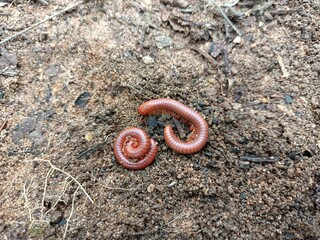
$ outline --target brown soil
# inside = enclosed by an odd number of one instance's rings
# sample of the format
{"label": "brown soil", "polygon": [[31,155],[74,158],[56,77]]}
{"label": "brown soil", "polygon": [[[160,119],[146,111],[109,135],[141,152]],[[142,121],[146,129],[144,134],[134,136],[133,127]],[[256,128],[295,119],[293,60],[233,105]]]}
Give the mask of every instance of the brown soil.
{"label": "brown soil", "polygon": [[[87,1],[54,19],[0,46],[0,239],[148,239],[318,239],[320,226],[320,130],[320,57],[320,9],[319,2],[311,0],[299,1],[274,0],[270,6],[264,1],[239,1],[228,16],[242,33],[241,40],[224,19],[217,8],[206,1],[189,0],[187,9],[178,8],[186,1],[118,1]],[[210,138],[204,149],[194,155],[180,155],[168,148],[163,137],[163,125],[151,130],[152,121],[161,124],[162,118],[150,119],[137,115],[137,107],[144,101],[161,97],[169,97],[180,101],[202,113],[210,125]],[[120,166],[113,157],[113,142],[116,135],[128,126],[137,126],[146,129],[159,145],[159,152],[154,163],[144,170],[130,171]],[[0,7],[0,40],[8,37],[66,7],[69,0],[49,1],[49,6],[36,1],[18,1],[0,1],[8,4]],[[205,58],[194,47],[211,54]]]}

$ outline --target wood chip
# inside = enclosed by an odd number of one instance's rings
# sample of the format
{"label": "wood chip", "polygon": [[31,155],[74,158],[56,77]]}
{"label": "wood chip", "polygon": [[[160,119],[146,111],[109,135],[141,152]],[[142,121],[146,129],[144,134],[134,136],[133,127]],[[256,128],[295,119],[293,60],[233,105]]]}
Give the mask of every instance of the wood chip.
{"label": "wood chip", "polygon": [[288,78],[290,75],[288,71],[287,71],[283,62],[283,59],[282,58],[278,53],[277,58],[278,62],[280,66],[281,70],[283,74],[282,78],[283,77],[284,78]]}

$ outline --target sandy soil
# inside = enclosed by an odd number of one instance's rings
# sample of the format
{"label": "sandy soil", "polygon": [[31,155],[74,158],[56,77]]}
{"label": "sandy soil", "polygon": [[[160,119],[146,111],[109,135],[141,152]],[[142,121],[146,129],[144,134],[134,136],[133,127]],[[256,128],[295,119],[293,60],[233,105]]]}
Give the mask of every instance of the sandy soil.
{"label": "sandy soil", "polygon": [[[106,1],[87,1],[73,9],[11,40],[0,47],[0,239],[274,239],[318,239],[320,226],[320,130],[320,28],[320,1],[307,0],[303,1],[216,1],[243,36],[238,35],[226,21],[216,6],[205,1],[185,0]],[[168,148],[163,137],[163,123],[172,121],[160,116],[153,119],[139,116],[136,108],[145,100],[168,97],[178,100],[200,112],[208,122],[210,129],[209,142],[200,152],[192,155],[181,155]],[[127,126],[143,127],[159,143],[159,152],[154,163],[142,171],[129,171],[118,164],[113,155],[113,142],[116,135]],[[69,2],[65,0],[50,1],[46,6],[39,1],[0,1],[0,41],[65,8]]]}

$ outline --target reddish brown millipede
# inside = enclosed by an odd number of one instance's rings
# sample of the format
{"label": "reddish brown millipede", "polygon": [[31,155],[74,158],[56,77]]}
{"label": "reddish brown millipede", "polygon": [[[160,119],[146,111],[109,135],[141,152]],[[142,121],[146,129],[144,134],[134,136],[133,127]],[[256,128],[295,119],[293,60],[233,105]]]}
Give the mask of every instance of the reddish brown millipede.
{"label": "reddish brown millipede", "polygon": [[175,135],[171,126],[167,125],[164,130],[164,134],[165,140],[169,147],[175,151],[182,154],[191,154],[197,152],[204,147],[208,139],[208,134],[209,132],[207,123],[200,113],[197,112],[185,105],[175,100],[168,98],[162,98],[158,99],[150,100],[140,105],[138,109],[139,114],[144,115],[152,115],[166,113],[170,114],[173,117],[185,123],[190,125],[191,134],[185,142],[180,139]]}
{"label": "reddish brown millipede", "polygon": [[[142,169],[146,167],[152,163],[158,151],[158,147],[156,142],[152,139],[150,139],[146,132],[138,128],[132,127],[124,130],[118,135],[115,141],[114,146],[114,154],[118,162],[124,167],[130,169],[137,170]],[[132,161],[135,159],[137,161]]]}
{"label": "reddish brown millipede", "polygon": [[[184,154],[191,154],[197,152],[204,147],[208,139],[208,125],[204,118],[197,112],[183,104],[175,100],[167,98],[161,98],[159,99],[150,100],[140,105],[138,109],[139,114],[144,115],[169,114],[173,117],[185,123],[190,125],[191,134],[189,136],[186,141],[183,141],[176,136],[171,126],[167,125],[164,130],[164,134],[165,140],[170,148],[179,153]],[[158,150],[157,144],[154,140],[149,138],[146,132],[138,128],[127,128],[118,135],[114,144],[114,153],[117,160],[121,165],[129,169],[134,169],[136,170],[145,168],[153,162]],[[131,159],[136,159],[136,161],[132,161]]]}

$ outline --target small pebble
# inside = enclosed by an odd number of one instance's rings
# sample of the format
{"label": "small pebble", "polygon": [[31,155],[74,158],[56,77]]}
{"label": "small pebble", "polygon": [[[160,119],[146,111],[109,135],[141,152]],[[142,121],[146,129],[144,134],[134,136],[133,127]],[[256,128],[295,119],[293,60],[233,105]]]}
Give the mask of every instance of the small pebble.
{"label": "small pebble", "polygon": [[264,97],[260,99],[260,103],[265,104],[269,103],[269,98],[265,97]]}
{"label": "small pebble", "polygon": [[86,141],[89,142],[93,139],[94,135],[93,134],[89,132],[90,133],[86,133],[84,138],[85,138]]}
{"label": "small pebble", "polygon": [[250,188],[249,187],[249,191],[251,195],[255,195],[256,193],[256,191],[254,189]]}
{"label": "small pebble", "polygon": [[203,108],[208,106],[209,104],[209,102],[207,101],[203,101],[205,102],[198,102],[198,105]]}
{"label": "small pebble", "polygon": [[210,111],[206,109],[206,110],[203,111],[203,114],[207,116],[209,116],[210,112]]}
{"label": "small pebble", "polygon": [[247,161],[239,161],[239,164],[240,168],[244,169],[245,170],[249,170],[250,168],[250,163]]}
{"label": "small pebble", "polygon": [[1,139],[7,136],[9,132],[5,129],[1,131],[0,134],[0,139]]}
{"label": "small pebble", "polygon": [[168,186],[168,187],[172,187],[178,183],[175,181],[173,182],[171,182]]}
{"label": "small pebble", "polygon": [[60,226],[64,226],[67,222],[66,219],[62,219],[62,220],[58,222],[59,227]]}
{"label": "small pebble", "polygon": [[235,194],[234,193],[234,191],[232,187],[232,186],[229,185],[227,188],[228,193],[231,195]]}
{"label": "small pebble", "polygon": [[16,55],[8,52],[7,51],[3,51],[5,52],[2,52],[2,58],[9,62],[11,65],[16,66],[18,62]]}
{"label": "small pebble", "polygon": [[294,160],[298,159],[297,158],[300,154],[300,152],[298,151],[291,151],[287,153],[287,155],[290,159]]}
{"label": "small pebble", "polygon": [[235,110],[238,110],[242,108],[242,104],[238,103],[233,103],[232,105]]}
{"label": "small pebble", "polygon": [[232,66],[231,69],[231,74],[233,75],[237,75],[238,73],[238,69],[236,67]]}
{"label": "small pebble", "polygon": [[294,169],[293,168],[289,168],[287,171],[288,177],[293,178],[295,174],[294,173]]}
{"label": "small pebble", "polygon": [[242,153],[241,152],[241,151],[238,147],[235,147],[231,148],[230,152],[236,154]]}
{"label": "small pebble", "polygon": [[159,49],[160,49],[171,46],[173,41],[172,40],[170,37],[163,35],[155,37],[156,45]]}
{"label": "small pebble", "polygon": [[124,53],[124,57],[129,58],[127,59],[132,59],[133,55],[133,52],[130,50],[126,50]]}
{"label": "small pebble", "polygon": [[245,145],[249,143],[249,140],[245,137],[240,137],[238,140],[239,143]]}
{"label": "small pebble", "polygon": [[51,65],[45,72],[48,77],[53,77],[58,75],[60,71],[60,66],[58,65]]}
{"label": "small pebble", "polygon": [[242,37],[238,36],[233,40],[233,43],[241,43],[241,38]]}
{"label": "small pebble", "polygon": [[240,198],[243,200],[244,200],[248,197],[247,196],[245,192],[241,192],[240,194]]}
{"label": "small pebble", "polygon": [[5,91],[1,89],[0,90],[0,100],[4,99]]}
{"label": "small pebble", "polygon": [[203,153],[205,154],[205,156],[211,157],[212,155],[212,153],[207,151]]}
{"label": "small pebble", "polygon": [[196,170],[201,170],[201,165],[196,163],[193,164],[193,169]]}
{"label": "small pebble", "polygon": [[185,8],[190,4],[185,0],[173,0],[172,2],[172,6],[175,7],[181,8]]}
{"label": "small pebble", "polygon": [[165,4],[171,4],[171,1],[169,0],[160,0],[160,3],[167,5]]}
{"label": "small pebble", "polygon": [[108,12],[108,8],[107,4],[103,4],[101,8],[102,12],[107,13]]}
{"label": "small pebble", "polygon": [[196,109],[197,111],[201,112],[202,111],[202,107],[198,105],[197,104]]}
{"label": "small pebble", "polygon": [[80,94],[76,100],[75,103],[75,105],[81,107],[79,108],[84,108],[86,106],[90,99],[91,94],[89,92],[85,92],[81,94]]}
{"label": "small pebble", "polygon": [[155,185],[154,184],[150,184],[147,188],[147,192],[150,193],[152,193],[154,191],[155,187]]}
{"label": "small pebble", "polygon": [[219,125],[220,121],[218,117],[214,117],[212,120],[211,124],[210,125],[214,124],[215,125]]}
{"label": "small pebble", "polygon": [[144,56],[142,59],[143,62],[148,65],[151,64],[155,63],[154,62],[154,60],[151,56],[147,55],[148,56]]}
{"label": "small pebble", "polygon": [[286,166],[289,166],[293,164],[293,161],[289,159],[286,159],[284,162],[285,167]]}
{"label": "small pebble", "polygon": [[291,96],[289,95],[285,95],[284,100],[286,104],[292,104],[293,100]]}
{"label": "small pebble", "polygon": [[273,17],[269,12],[265,12],[264,17],[266,21],[270,21],[273,20]]}
{"label": "small pebble", "polygon": [[208,198],[210,198],[210,203],[215,204],[217,201],[216,196],[212,195]]}

